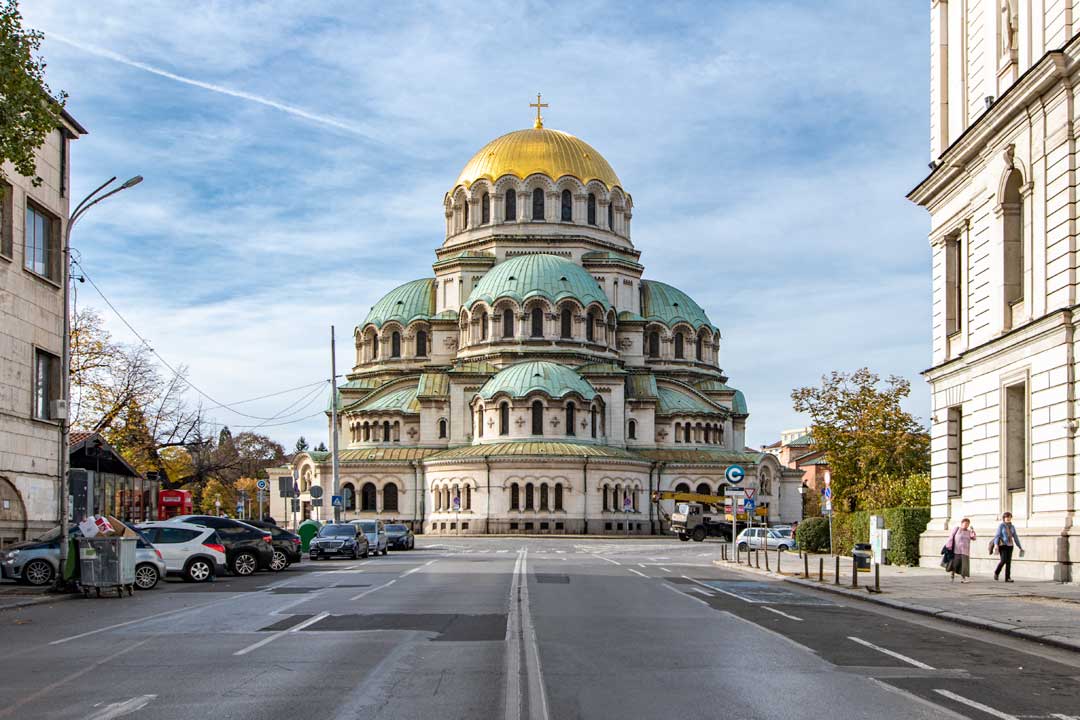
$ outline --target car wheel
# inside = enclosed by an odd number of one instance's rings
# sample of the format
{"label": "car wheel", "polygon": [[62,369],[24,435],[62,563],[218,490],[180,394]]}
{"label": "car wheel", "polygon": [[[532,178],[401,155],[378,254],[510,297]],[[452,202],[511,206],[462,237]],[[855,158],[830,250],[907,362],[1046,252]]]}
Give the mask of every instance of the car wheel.
{"label": "car wheel", "polygon": [[288,567],[288,561],[283,552],[275,549],[269,566],[271,571],[279,572]]}
{"label": "car wheel", "polygon": [[680,541],[687,542],[690,540],[690,537],[684,533],[678,535],[678,538]]}
{"label": "car wheel", "polygon": [[248,576],[254,573],[258,567],[258,561],[254,554],[245,551],[237,554],[234,558],[232,564],[232,569],[235,574],[239,576]]}
{"label": "car wheel", "polygon": [[739,542],[737,548],[739,552],[745,552],[749,549],[748,548],[747,544],[744,542]]}
{"label": "car wheel", "polygon": [[789,549],[788,545],[780,544],[777,549],[782,552],[787,552]]}
{"label": "car wheel", "polygon": [[144,563],[137,566],[135,570],[135,587],[140,590],[149,590],[154,588],[157,584],[160,578],[160,574],[155,566],[149,563]]}
{"label": "car wheel", "polygon": [[208,581],[213,576],[213,568],[210,562],[201,558],[196,558],[189,562],[185,568],[183,576],[185,580],[192,582],[199,583]]}
{"label": "car wheel", "polygon": [[51,564],[44,560],[37,559],[31,561],[24,566],[22,572],[23,579],[29,584],[35,586],[41,586],[49,584],[53,579],[55,572]]}
{"label": "car wheel", "polygon": [[692,535],[692,539],[696,542],[702,542],[705,540],[706,534],[705,528],[700,526],[695,528]]}

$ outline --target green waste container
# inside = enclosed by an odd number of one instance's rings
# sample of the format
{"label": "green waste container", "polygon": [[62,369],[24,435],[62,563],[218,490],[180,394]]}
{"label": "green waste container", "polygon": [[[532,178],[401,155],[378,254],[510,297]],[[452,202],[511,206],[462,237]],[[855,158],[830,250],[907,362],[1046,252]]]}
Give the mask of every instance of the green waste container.
{"label": "green waste container", "polygon": [[317,535],[322,524],[314,520],[308,519],[299,524],[297,533],[301,539],[302,548],[302,552],[308,552],[311,539]]}
{"label": "green waste container", "polygon": [[872,556],[871,545],[868,543],[855,543],[852,554],[857,572],[870,572]]}

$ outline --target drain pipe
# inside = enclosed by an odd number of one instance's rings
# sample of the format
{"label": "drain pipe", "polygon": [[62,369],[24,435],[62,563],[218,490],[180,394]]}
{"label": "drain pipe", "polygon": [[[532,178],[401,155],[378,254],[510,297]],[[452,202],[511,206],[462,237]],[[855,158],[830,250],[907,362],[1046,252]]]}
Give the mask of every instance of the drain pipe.
{"label": "drain pipe", "polygon": [[588,481],[588,456],[585,455],[583,469],[583,534],[588,535]]}
{"label": "drain pipe", "polygon": [[649,516],[650,534],[655,535],[656,533],[654,517],[653,487],[653,474],[658,464],[655,460],[650,466],[649,471],[649,478],[648,482],[649,490]]}
{"label": "drain pipe", "polygon": [[485,534],[490,534],[491,499],[491,469],[488,455],[484,455],[483,458],[486,470],[486,505],[485,528]]}

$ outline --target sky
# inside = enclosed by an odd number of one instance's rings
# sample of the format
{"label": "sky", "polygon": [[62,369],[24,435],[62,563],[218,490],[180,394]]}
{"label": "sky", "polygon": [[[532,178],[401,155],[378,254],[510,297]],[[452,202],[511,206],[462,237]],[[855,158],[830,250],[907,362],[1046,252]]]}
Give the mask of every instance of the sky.
{"label": "sky", "polygon": [[[290,449],[301,434],[314,446],[327,439],[326,405],[330,372],[330,325],[336,326],[338,373],[353,366],[352,331],[382,294],[405,281],[430,276],[435,249],[444,240],[443,196],[473,153],[494,137],[532,125],[534,95],[544,93],[546,126],[577,135],[604,154],[634,198],[633,238],[649,278],[671,283],[696,298],[722,332],[721,366],[749,403],[747,445],[760,446],[809,421],[792,410],[790,392],[834,370],[870,369],[911,380],[907,409],[926,422],[930,395],[920,372],[931,364],[929,216],[904,197],[928,172],[929,13],[923,3],[852,0],[684,2],[506,2],[483,6],[457,2],[209,2],[36,0],[22,3],[26,25],[43,31],[47,81],[70,94],[67,108],[89,131],[72,148],[72,197],[80,198],[111,176],[144,175],[145,182],[95,207],[75,229],[71,241],[82,267],[122,316],[172,367],[188,367],[192,400],[211,408],[207,416],[237,432],[255,426]],[[134,342],[135,336],[88,283],[78,284],[77,304],[99,308],[116,339]]]}

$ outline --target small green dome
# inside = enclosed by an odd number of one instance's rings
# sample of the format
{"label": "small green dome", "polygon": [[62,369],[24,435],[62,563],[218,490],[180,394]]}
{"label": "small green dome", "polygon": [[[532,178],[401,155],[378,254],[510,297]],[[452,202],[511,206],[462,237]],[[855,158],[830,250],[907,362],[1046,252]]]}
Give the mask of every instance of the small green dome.
{"label": "small green dome", "polygon": [[499,393],[507,394],[513,398],[523,398],[535,391],[540,391],[552,398],[561,398],[569,394],[577,394],[588,401],[596,397],[597,393],[590,383],[569,367],[557,363],[545,361],[534,361],[517,364],[504,369],[489,379],[479,391],[479,395],[487,401]]}
{"label": "small green dome", "polygon": [[642,314],[646,320],[660,322],[669,327],[683,320],[696,329],[713,326],[703,309],[685,293],[667,284],[652,280],[641,280],[641,289]]}
{"label": "small green dome", "polygon": [[392,290],[377,302],[370,310],[361,327],[371,324],[380,327],[388,321],[395,320],[406,326],[411,320],[431,318],[435,313],[435,281],[432,277],[409,282]]}
{"label": "small green dome", "polygon": [[538,296],[545,298],[554,303],[566,298],[574,298],[585,306],[595,302],[600,304],[606,309],[611,307],[606,295],[591,274],[581,266],[569,260],[549,254],[529,254],[510,259],[498,264],[484,275],[465,302],[467,309],[482,300],[491,305],[500,298],[510,298],[521,303]]}

